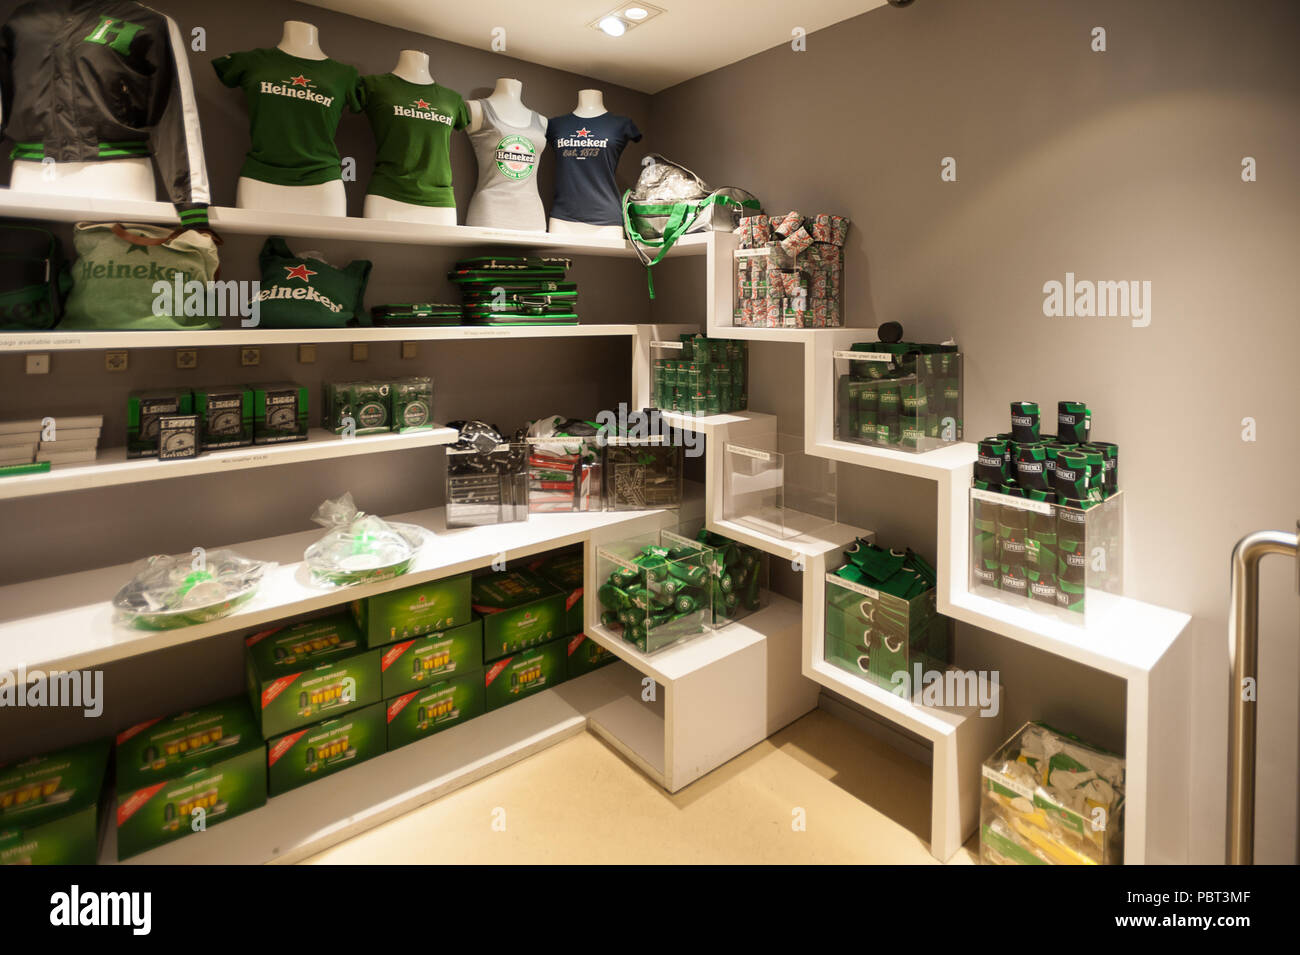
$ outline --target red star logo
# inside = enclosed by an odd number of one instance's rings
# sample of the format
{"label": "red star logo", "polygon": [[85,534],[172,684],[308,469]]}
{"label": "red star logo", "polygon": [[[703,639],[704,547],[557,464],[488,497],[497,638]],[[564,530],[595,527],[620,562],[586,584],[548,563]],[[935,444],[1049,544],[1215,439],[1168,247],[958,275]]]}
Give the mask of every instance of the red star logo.
{"label": "red star logo", "polygon": [[424,110],[429,108],[431,104],[427,102],[422,99],[418,99],[415,104],[417,108]]}
{"label": "red star logo", "polygon": [[297,278],[309,284],[309,277],[318,273],[315,271],[309,270],[305,263],[294,267],[285,267],[287,272],[286,281]]}
{"label": "red star logo", "polygon": [[300,75],[291,77],[291,84],[294,86],[306,86],[310,85],[308,79],[303,75]]}
{"label": "red star logo", "polygon": [[590,135],[590,131],[585,127],[576,131],[576,136],[581,138],[586,137]]}

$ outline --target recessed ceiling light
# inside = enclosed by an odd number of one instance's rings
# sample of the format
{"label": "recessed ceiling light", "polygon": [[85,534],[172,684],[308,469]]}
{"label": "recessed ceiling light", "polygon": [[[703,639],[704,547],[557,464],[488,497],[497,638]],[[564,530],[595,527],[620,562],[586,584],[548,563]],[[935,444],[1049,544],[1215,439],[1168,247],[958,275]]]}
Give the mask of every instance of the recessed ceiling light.
{"label": "recessed ceiling light", "polygon": [[629,30],[641,26],[666,11],[652,4],[639,0],[630,6],[616,8],[589,23],[590,27],[613,37],[623,36]]}
{"label": "recessed ceiling light", "polygon": [[612,37],[617,37],[621,36],[625,33],[627,26],[624,21],[615,16],[610,15],[603,18],[598,22],[599,29],[606,34]]}
{"label": "recessed ceiling light", "polygon": [[637,21],[645,19],[650,13],[643,7],[634,6],[626,8],[623,12],[623,16],[630,20]]}

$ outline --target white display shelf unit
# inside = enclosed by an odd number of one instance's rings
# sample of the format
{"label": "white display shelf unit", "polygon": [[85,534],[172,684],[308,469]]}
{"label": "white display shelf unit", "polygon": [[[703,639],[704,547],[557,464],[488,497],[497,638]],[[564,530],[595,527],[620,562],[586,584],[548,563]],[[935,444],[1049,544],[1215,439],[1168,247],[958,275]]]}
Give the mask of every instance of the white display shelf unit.
{"label": "white display shelf unit", "polygon": [[[611,256],[632,258],[636,255],[631,244],[622,239],[531,231],[441,225],[341,216],[306,215],[214,206],[209,208],[209,222],[220,233],[294,237],[450,247],[494,246],[535,250],[546,254]],[[175,208],[169,203],[67,196],[19,192],[0,188],[0,216],[63,222],[94,221],[179,225]],[[707,250],[707,234],[684,235],[675,245],[670,255],[704,255]]]}
{"label": "white display shelf unit", "polygon": [[0,500],[223,473],[241,470],[453,444],[459,435],[455,429],[436,425],[432,430],[405,434],[392,433],[345,437],[317,428],[310,429],[307,441],[260,445],[205,452],[193,458],[161,461],[156,458],[127,459],[124,446],[103,449],[94,463],[54,465],[47,473],[11,476],[0,480]]}

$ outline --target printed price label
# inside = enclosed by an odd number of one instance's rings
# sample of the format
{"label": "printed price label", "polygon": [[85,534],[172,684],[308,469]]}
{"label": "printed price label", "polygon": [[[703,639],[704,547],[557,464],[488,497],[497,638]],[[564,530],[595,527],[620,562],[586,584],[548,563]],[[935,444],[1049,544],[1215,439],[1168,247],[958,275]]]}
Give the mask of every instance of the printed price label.
{"label": "printed price label", "polygon": [[684,347],[682,342],[662,341],[652,341],[650,344],[652,348],[681,350]]}
{"label": "printed price label", "polygon": [[833,573],[827,573],[826,578],[827,582],[840,587],[860,594],[868,597],[874,600],[880,600],[880,593],[879,591],[861,584],[841,578]]}
{"label": "printed price label", "polygon": [[620,566],[625,569],[639,573],[643,569],[634,563],[616,555],[602,548],[597,550],[597,555],[600,559],[607,560]]}
{"label": "printed price label", "polygon": [[975,488],[970,491],[972,499],[1002,506],[1007,506],[1048,516],[1054,513],[1053,505],[1047,502],[1040,502]]}
{"label": "printed price label", "polygon": [[766,248],[758,249],[746,249],[736,250],[733,254],[735,258],[748,258],[761,256],[766,257],[770,255],[770,250]]}
{"label": "printed price label", "polygon": [[704,550],[706,545],[669,531],[661,531],[661,535],[663,539],[700,551]]}
{"label": "printed price label", "polygon": [[1032,802],[1034,798],[1034,792],[1032,788],[1012,779],[1007,776],[988,766],[982,766],[982,773],[984,777]]}
{"label": "printed price label", "polygon": [[838,350],[833,353],[833,358],[854,361],[869,361],[890,362],[894,359],[893,355],[886,353],[866,352],[862,351]]}
{"label": "printed price label", "polygon": [[770,462],[773,458],[771,453],[729,444],[727,447],[728,453],[736,454],[759,460],[766,462]]}
{"label": "printed price label", "polygon": [[487,328],[485,329],[466,329],[464,333],[466,338],[491,337],[508,337],[511,333],[510,329],[506,328]]}

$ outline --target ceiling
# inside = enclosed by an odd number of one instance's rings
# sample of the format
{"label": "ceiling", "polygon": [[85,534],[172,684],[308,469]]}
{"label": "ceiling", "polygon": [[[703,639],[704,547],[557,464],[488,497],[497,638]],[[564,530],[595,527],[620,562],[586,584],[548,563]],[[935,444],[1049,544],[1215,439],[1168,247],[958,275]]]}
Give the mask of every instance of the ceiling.
{"label": "ceiling", "polygon": [[493,28],[505,28],[506,54],[530,62],[578,73],[650,94],[791,40],[793,27],[812,32],[884,5],[886,0],[754,0],[652,0],[653,5],[665,11],[614,39],[589,26],[603,15],[621,9],[615,0],[461,0],[432,3],[427,0],[306,0],[313,5],[481,49],[490,49]]}

